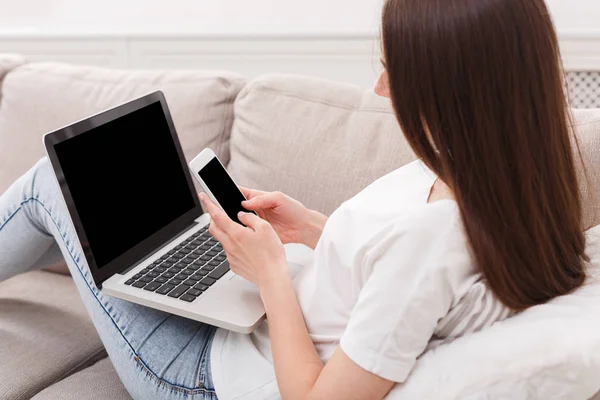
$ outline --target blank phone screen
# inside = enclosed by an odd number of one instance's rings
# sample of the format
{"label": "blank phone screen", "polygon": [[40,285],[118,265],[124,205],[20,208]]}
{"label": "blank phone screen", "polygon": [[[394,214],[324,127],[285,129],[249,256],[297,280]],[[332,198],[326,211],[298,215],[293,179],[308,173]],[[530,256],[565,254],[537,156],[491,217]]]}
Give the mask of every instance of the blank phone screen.
{"label": "blank phone screen", "polygon": [[241,204],[245,199],[243,195],[240,191],[218,159],[215,157],[204,166],[198,173],[202,180],[211,191],[213,195],[229,217],[234,221],[241,224],[237,216],[240,211],[248,212],[248,210],[244,209]]}

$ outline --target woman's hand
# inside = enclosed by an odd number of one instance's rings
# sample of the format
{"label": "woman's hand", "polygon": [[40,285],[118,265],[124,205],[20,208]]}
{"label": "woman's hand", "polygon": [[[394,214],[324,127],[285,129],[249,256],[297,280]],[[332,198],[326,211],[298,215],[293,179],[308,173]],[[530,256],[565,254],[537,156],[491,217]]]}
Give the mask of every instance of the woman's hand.
{"label": "woman's hand", "polygon": [[210,215],[211,221],[209,228],[211,235],[221,243],[225,251],[232,271],[260,287],[267,286],[273,282],[289,279],[289,272],[283,245],[277,234],[268,222],[251,213],[239,213],[238,218],[246,227],[233,221],[216,205],[210,200],[206,194],[202,193],[200,198],[205,208]]}
{"label": "woman's hand", "polygon": [[239,187],[248,200],[241,203],[248,210],[257,212],[260,217],[269,222],[283,243],[302,243],[314,249],[321,235],[327,217],[315,211],[312,211],[296,200],[280,192],[265,192],[257,190]]}

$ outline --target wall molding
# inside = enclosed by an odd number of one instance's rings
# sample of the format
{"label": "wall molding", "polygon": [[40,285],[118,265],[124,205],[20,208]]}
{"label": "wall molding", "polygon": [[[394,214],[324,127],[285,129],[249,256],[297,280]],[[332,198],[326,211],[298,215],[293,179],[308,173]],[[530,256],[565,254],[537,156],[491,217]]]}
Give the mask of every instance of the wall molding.
{"label": "wall molding", "polygon": [[[287,73],[308,75],[354,83],[364,87],[371,86],[380,70],[378,37],[375,32],[358,34],[330,33],[251,35],[233,35],[125,33],[42,33],[0,32],[0,52],[22,53],[31,61],[58,61],[118,68],[169,69],[222,69],[234,71],[250,77],[268,73]],[[581,71],[600,71],[600,31],[588,32],[563,32],[560,36],[561,48],[566,69]]]}

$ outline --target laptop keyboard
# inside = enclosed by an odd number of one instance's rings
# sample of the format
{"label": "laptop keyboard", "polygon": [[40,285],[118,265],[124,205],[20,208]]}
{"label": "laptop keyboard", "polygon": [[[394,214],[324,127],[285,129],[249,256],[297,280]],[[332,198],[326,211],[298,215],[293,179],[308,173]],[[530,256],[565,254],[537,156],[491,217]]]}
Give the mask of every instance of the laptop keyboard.
{"label": "laptop keyboard", "polygon": [[229,265],[220,243],[216,241],[204,227],[139,273],[125,282],[126,285],[189,302],[192,302],[212,285],[229,271]]}

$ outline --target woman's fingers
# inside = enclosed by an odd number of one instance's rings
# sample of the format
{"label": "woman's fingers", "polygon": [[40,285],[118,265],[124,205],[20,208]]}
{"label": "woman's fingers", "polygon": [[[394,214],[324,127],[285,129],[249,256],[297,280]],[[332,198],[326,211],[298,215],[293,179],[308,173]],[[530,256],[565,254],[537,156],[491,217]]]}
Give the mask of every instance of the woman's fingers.
{"label": "woman's fingers", "polygon": [[212,219],[211,221],[208,230],[212,237],[213,237],[219,242],[226,247],[226,243],[228,243],[228,236],[224,231],[220,229],[216,223]]}
{"label": "woman's fingers", "polygon": [[252,213],[239,212],[241,213],[238,213],[238,217],[241,222],[249,228],[255,231],[259,229],[262,224],[266,223],[266,222],[254,214]]}
{"label": "woman's fingers", "polygon": [[228,235],[230,235],[232,232],[241,227],[240,225],[230,219],[225,212],[222,211],[206,194],[202,193],[200,196],[200,198],[211,218],[211,225],[215,224],[218,229]]}
{"label": "woman's fingers", "polygon": [[276,206],[280,205],[281,201],[281,196],[277,191],[272,193],[267,193],[263,195],[258,196],[246,201],[242,202],[242,206],[248,210],[255,211],[265,209],[275,208]]}
{"label": "woman's fingers", "polygon": [[239,186],[239,188],[247,199],[251,199],[265,194],[266,192],[254,189],[250,189],[242,186]]}

